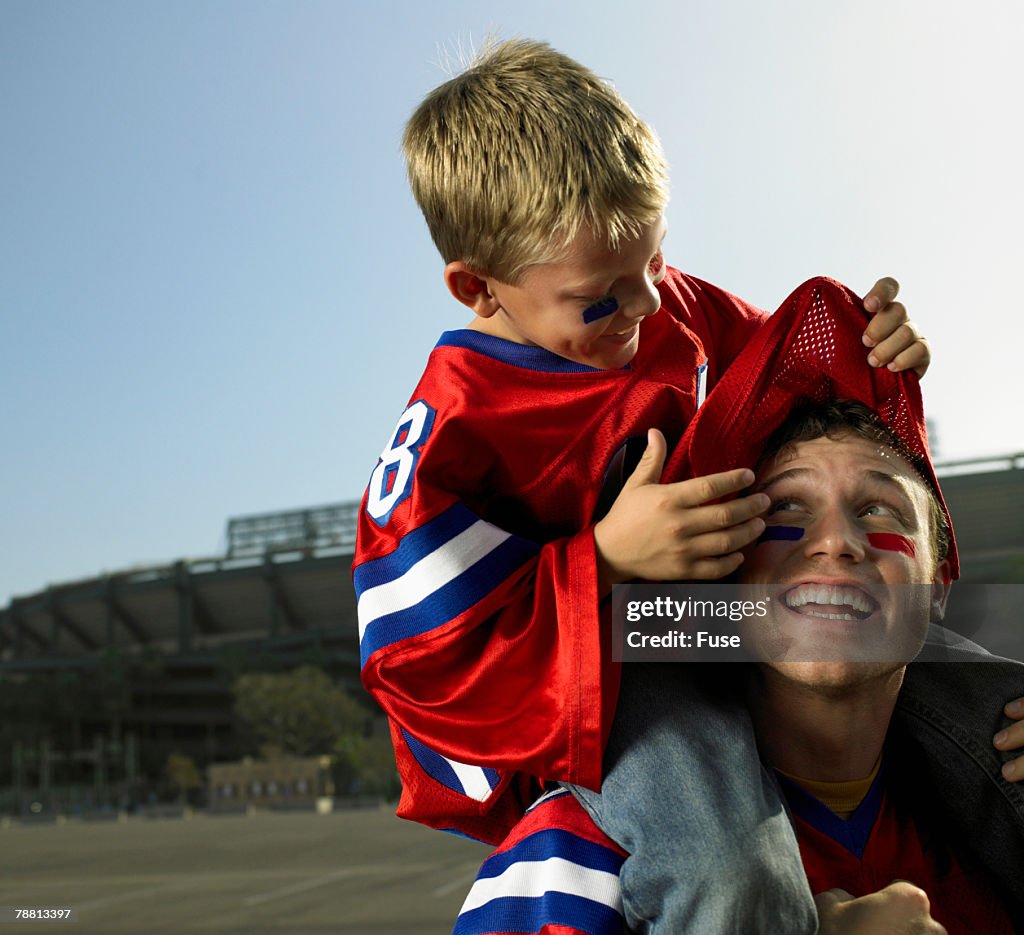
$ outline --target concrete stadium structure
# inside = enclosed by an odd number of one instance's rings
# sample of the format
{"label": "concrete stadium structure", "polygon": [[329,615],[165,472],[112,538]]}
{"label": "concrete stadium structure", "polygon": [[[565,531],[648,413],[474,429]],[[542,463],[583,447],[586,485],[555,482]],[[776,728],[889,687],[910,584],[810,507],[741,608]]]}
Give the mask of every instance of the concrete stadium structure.
{"label": "concrete stadium structure", "polygon": [[[44,591],[14,599],[0,613],[0,685],[44,673],[76,672],[85,677],[115,659],[126,674],[128,699],[118,717],[117,731],[134,735],[153,763],[173,750],[187,753],[203,764],[240,755],[231,707],[231,680],[249,669],[284,669],[310,662],[322,666],[336,679],[357,693],[359,659],[354,595],[350,577],[357,503],[231,519],[227,527],[228,554],[214,558],[181,560],[51,586]],[[997,459],[951,462],[941,465],[942,486],[955,523],[965,582],[1024,582],[1024,453]],[[100,711],[80,713],[83,738],[109,734],[109,716]],[[10,784],[11,764],[0,748],[0,787]]]}

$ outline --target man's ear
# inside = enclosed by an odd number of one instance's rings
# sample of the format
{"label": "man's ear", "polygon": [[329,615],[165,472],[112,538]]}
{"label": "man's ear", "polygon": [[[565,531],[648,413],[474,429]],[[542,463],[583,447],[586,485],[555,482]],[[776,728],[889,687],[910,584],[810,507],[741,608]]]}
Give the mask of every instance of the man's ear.
{"label": "man's ear", "polygon": [[930,611],[930,622],[938,623],[944,620],[946,605],[952,584],[950,562],[944,559],[936,568],[933,578]]}
{"label": "man's ear", "polygon": [[491,292],[490,279],[473,272],[463,261],[454,261],[446,265],[443,275],[447,288],[454,297],[481,318],[489,318],[499,310],[500,304]]}

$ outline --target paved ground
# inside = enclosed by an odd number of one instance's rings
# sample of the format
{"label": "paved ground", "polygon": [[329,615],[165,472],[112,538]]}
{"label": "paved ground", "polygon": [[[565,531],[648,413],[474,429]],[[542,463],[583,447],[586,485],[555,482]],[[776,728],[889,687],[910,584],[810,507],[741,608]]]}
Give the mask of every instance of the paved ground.
{"label": "paved ground", "polygon": [[78,923],[15,922],[0,928],[3,933],[63,933],[69,935],[177,935],[191,931],[234,935],[447,935],[487,847],[397,820],[389,811],[363,810],[329,815],[266,813],[253,815],[154,820],[138,818],[119,823],[70,821],[63,825],[15,826],[0,829],[0,906],[68,906],[78,908]]}

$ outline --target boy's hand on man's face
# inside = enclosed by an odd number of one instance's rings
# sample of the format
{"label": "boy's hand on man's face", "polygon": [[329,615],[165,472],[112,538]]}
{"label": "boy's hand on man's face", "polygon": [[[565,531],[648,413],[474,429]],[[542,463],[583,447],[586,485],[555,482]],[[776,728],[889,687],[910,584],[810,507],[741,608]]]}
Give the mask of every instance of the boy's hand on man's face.
{"label": "boy's hand on man's face", "polygon": [[[996,734],[993,743],[1000,751],[1024,750],[1024,698],[1019,698],[1008,703],[1004,709],[1005,714],[1017,722]],[[1002,775],[1007,781],[1016,782],[1024,780],[1024,754],[1003,764]]]}
{"label": "boy's hand on man's face", "polygon": [[870,348],[868,360],[873,367],[885,366],[894,371],[913,369],[919,378],[923,376],[930,362],[930,348],[917,327],[908,317],[905,307],[895,300],[899,290],[898,282],[890,277],[884,277],[878,281],[864,298],[864,307],[873,316],[863,335],[864,344]]}
{"label": "boy's hand on man's face", "polygon": [[771,501],[765,494],[756,494],[723,503],[710,502],[745,489],[754,481],[753,471],[740,469],[670,484],[659,483],[668,448],[662,433],[652,428],[645,453],[605,517],[595,525],[594,532],[601,594],[606,594],[612,585],[638,578],[654,581],[715,580],[732,573],[742,562],[740,551],[764,531],[765,523],[760,517]]}

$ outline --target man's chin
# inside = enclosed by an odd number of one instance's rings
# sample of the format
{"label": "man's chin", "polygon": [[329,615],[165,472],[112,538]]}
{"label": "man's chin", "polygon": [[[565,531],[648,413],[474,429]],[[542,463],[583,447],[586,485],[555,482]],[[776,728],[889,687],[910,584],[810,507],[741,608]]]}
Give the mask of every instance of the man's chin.
{"label": "man's chin", "polygon": [[831,662],[788,660],[768,664],[770,668],[777,672],[789,681],[819,693],[830,695],[840,695],[864,685],[876,682],[905,667],[905,663],[893,661],[851,662]]}

